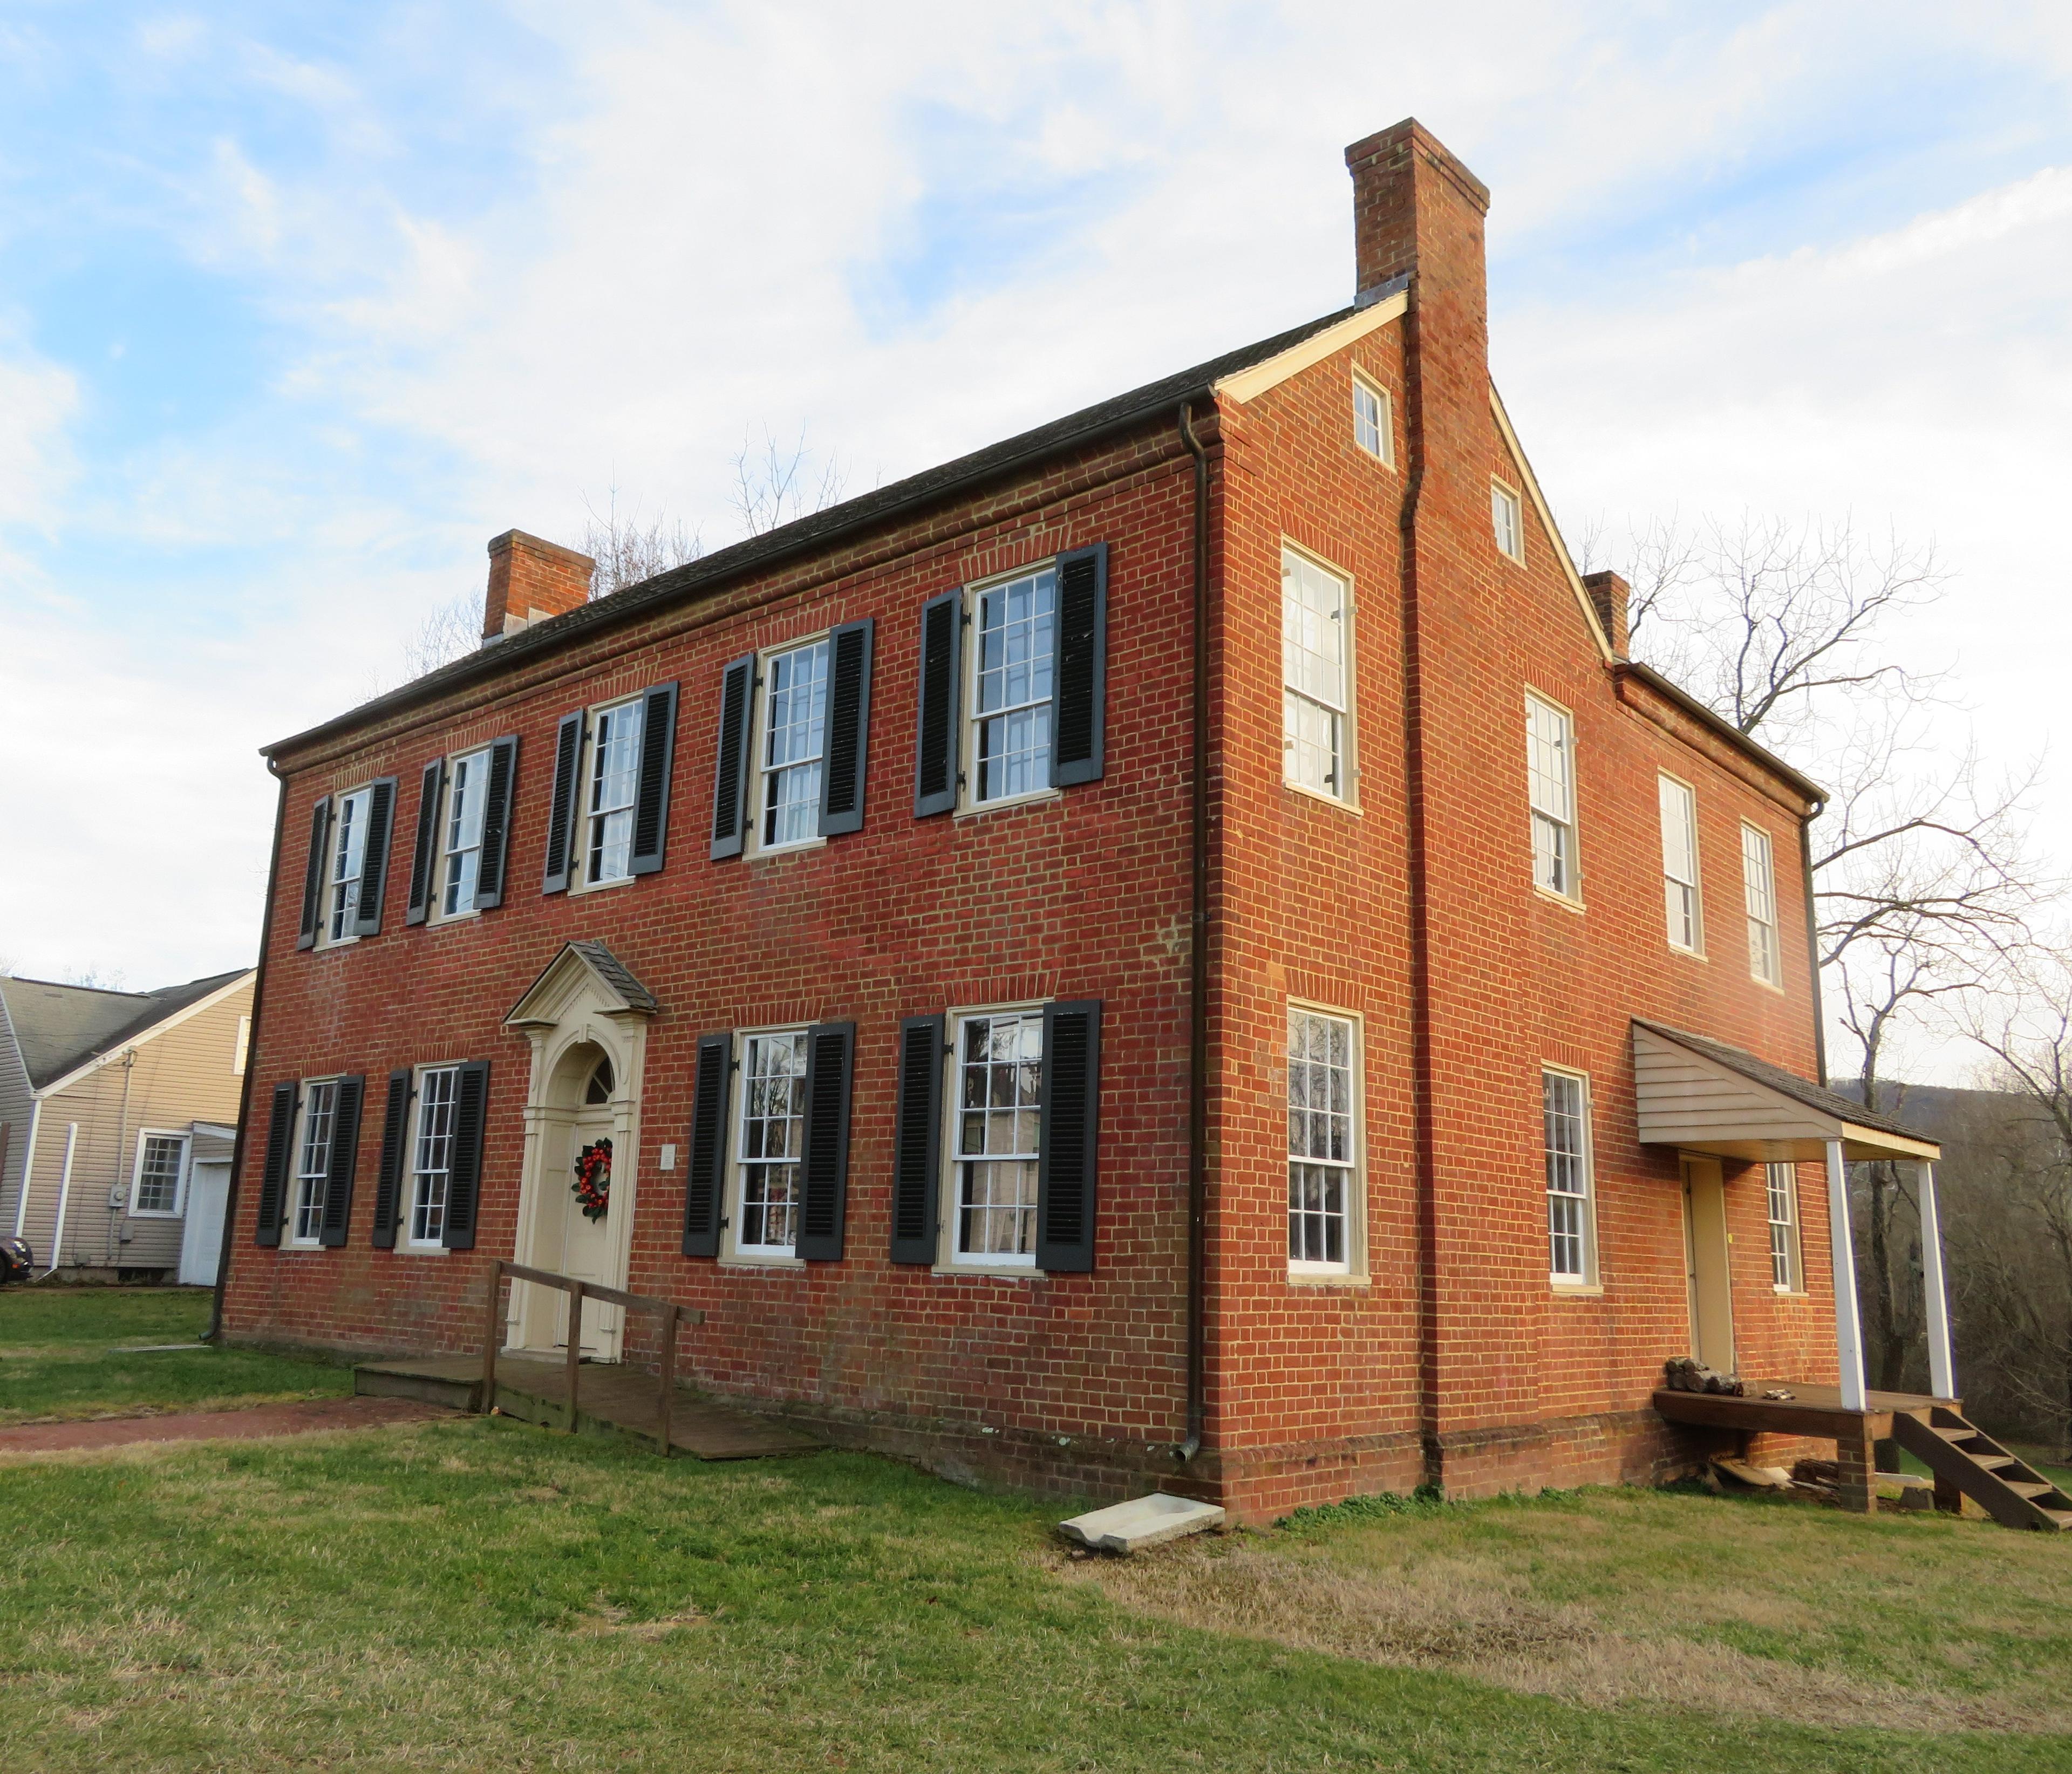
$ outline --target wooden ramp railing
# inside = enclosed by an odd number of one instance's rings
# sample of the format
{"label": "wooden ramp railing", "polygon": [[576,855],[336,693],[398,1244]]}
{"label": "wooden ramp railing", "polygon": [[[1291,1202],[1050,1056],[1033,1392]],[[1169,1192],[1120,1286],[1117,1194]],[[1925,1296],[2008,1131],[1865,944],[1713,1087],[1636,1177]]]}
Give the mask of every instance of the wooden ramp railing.
{"label": "wooden ramp railing", "polygon": [[486,1312],[481,1409],[487,1415],[495,1406],[497,1359],[506,1320],[502,1308],[504,1281],[524,1281],[561,1290],[568,1294],[567,1362],[569,1429],[572,1434],[577,1428],[582,1308],[586,1299],[617,1305],[629,1311],[656,1312],[662,1320],[657,1434],[659,1451],[664,1458],[671,1456],[676,1341],[679,1325],[704,1323],[704,1312],[669,1301],[638,1295],[504,1259],[491,1259]]}
{"label": "wooden ramp railing", "polygon": [[1938,1403],[1922,1417],[1896,1414],[1893,1425],[1893,1439],[1929,1466],[1935,1479],[1939,1502],[1946,1489],[1971,1497],[2004,1526],[2054,1531],[2072,1530],[2072,1498],[2029,1465],[1975,1426],[1952,1406]]}

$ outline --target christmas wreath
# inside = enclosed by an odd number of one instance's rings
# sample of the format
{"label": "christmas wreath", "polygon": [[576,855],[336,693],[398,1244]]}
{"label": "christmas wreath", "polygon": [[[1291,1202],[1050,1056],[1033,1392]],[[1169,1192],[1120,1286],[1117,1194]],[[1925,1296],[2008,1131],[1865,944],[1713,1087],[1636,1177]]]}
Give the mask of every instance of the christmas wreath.
{"label": "christmas wreath", "polygon": [[593,1222],[602,1218],[607,1212],[610,1182],[612,1142],[606,1137],[582,1148],[574,1167],[576,1179],[570,1187],[578,1199],[584,1216]]}

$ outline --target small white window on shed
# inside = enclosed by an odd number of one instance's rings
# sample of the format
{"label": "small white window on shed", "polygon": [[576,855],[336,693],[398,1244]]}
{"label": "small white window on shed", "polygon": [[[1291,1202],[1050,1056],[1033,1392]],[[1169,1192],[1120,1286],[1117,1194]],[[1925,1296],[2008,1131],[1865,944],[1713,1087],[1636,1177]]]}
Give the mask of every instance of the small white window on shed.
{"label": "small white window on shed", "polygon": [[1524,541],[1521,504],[1518,493],[1500,483],[1492,481],[1492,516],[1494,536],[1498,548],[1511,559],[1522,562],[1524,557]]}

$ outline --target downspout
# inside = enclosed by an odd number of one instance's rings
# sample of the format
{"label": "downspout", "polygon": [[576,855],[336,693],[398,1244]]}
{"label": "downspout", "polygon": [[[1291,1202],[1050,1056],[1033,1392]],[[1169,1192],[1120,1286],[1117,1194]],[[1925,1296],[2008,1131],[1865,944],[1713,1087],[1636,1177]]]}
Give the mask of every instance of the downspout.
{"label": "downspout", "polygon": [[1405,812],[1411,964],[1412,1099],[1416,1198],[1420,1435],[1424,1484],[1435,1489],[1444,1483],[1443,1456],[1440,1443],[1436,1146],[1434,1125],[1429,918],[1416,527],[1426,465],[1422,391],[1420,281],[1413,270],[1408,282],[1404,318],[1405,426],[1411,462],[1398,524],[1403,644]]}
{"label": "downspout", "polygon": [[1174,1452],[1183,1462],[1193,1459],[1202,1445],[1206,1411],[1206,1222],[1209,1043],[1210,824],[1210,654],[1208,634],[1209,467],[1206,451],[1193,429],[1191,400],[1178,410],[1179,437],[1194,459],[1194,509],[1192,599],[1190,1005],[1186,1384],[1186,1439]]}
{"label": "downspout", "polygon": [[214,1343],[220,1337],[250,1115],[268,956],[272,939],[288,786],[270,757],[266,766],[278,782],[276,819],[262,918],[261,939],[257,965],[237,1123],[228,1184],[226,1192],[223,1231],[214,1290],[211,1322],[202,1340]]}
{"label": "downspout", "polygon": [[12,1235],[18,1240],[23,1236],[29,1193],[33,1172],[43,1098],[39,1094],[32,1100]]}
{"label": "downspout", "polygon": [[50,1258],[50,1265],[41,1279],[47,1279],[58,1268],[76,1147],[78,1123],[68,1123]]}
{"label": "downspout", "polygon": [[1811,858],[1812,823],[1825,811],[1826,801],[1816,799],[1811,811],[1801,816],[1801,859],[1803,904],[1808,944],[1809,971],[1813,1012],[1817,1078],[1823,1089],[1829,1087],[1825,1037],[1824,1016],[1813,869]]}
{"label": "downspout", "polygon": [[[114,1179],[108,1204],[109,1217],[104,1250],[108,1267],[117,1267],[119,1251],[117,1233],[118,1220],[126,1216],[127,1193],[121,1176],[127,1138],[127,1111],[133,1085],[136,1051],[133,1046],[123,1054],[124,1081],[118,1114],[118,1134],[114,1157]],[[116,1191],[122,1190],[123,1206],[118,1208]]]}

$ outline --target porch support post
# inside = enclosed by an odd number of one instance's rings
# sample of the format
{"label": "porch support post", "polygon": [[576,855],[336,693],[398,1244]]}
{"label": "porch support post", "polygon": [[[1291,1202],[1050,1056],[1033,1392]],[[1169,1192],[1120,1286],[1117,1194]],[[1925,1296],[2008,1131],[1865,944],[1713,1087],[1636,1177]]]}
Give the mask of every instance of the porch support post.
{"label": "porch support post", "polygon": [[1917,1166],[1919,1218],[1922,1252],[1926,1324],[1931,1394],[1938,1398],[1955,1399],[1956,1395],[1934,1165],[1924,1161]]}
{"label": "porch support post", "polygon": [[1831,1258],[1837,1339],[1838,1366],[1842,1409],[1860,1412],[1866,1407],[1866,1394],[1846,1169],[1842,1141],[1831,1139],[1826,1144]]}

